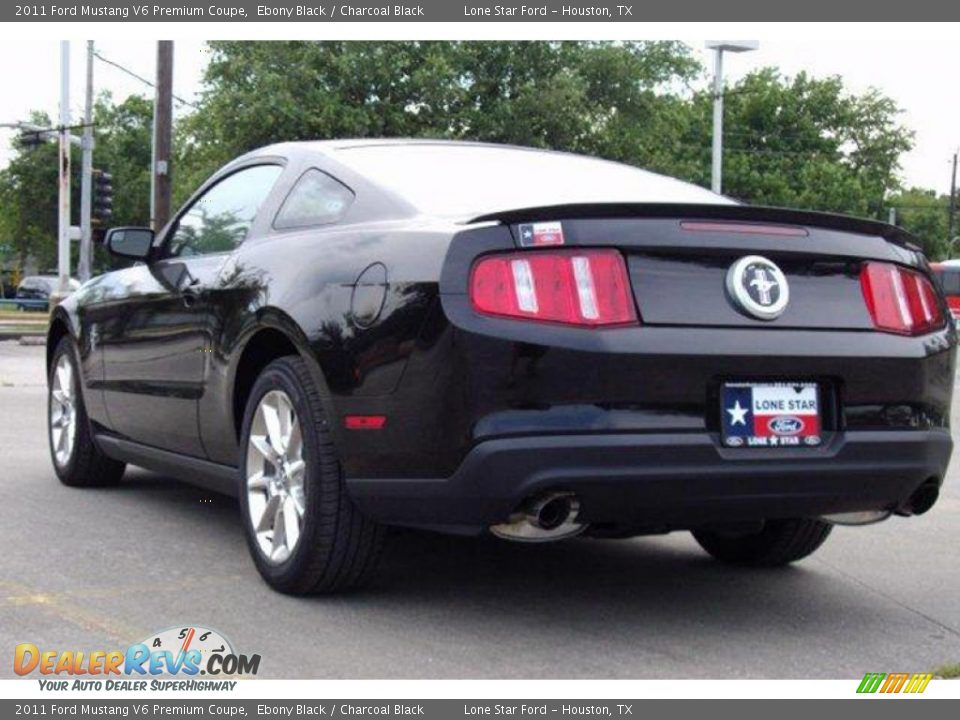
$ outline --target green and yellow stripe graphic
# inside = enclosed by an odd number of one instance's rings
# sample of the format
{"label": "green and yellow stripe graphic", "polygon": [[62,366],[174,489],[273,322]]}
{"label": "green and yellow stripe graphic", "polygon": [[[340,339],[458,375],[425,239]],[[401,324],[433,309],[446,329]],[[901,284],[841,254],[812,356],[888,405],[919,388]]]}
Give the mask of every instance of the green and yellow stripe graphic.
{"label": "green and yellow stripe graphic", "polygon": [[857,693],[923,693],[933,676],[931,673],[866,673],[857,690]]}

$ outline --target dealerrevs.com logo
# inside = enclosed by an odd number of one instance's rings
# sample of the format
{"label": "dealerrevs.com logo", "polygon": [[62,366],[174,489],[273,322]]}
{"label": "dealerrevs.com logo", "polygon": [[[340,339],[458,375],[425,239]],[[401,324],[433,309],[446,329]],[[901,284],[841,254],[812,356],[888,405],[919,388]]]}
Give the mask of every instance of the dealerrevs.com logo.
{"label": "dealerrevs.com logo", "polygon": [[[255,676],[259,670],[261,656],[257,654],[248,655],[235,652],[231,643],[220,632],[199,626],[170,627],[124,649],[84,651],[41,648],[33,643],[17,644],[14,654],[14,671],[19,676],[40,675],[41,689],[48,690],[232,690],[236,684],[235,677]],[[54,679],[49,676],[66,676],[70,679]]]}

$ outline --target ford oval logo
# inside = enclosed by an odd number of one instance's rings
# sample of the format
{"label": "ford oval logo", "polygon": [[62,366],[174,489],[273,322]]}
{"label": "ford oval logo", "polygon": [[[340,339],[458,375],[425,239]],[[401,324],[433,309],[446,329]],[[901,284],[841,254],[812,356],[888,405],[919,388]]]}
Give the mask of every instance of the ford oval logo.
{"label": "ford oval logo", "polygon": [[784,416],[771,419],[768,424],[769,430],[778,436],[791,436],[799,434],[804,429],[804,423],[802,419],[792,416]]}

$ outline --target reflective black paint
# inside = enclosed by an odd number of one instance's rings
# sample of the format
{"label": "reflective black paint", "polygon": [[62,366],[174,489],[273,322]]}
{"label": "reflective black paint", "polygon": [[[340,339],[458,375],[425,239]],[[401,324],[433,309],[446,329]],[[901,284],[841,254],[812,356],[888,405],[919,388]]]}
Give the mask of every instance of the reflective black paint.
{"label": "reflective black paint", "polygon": [[[626,252],[643,323],[639,328],[590,330],[479,317],[465,296],[471,262],[482,253],[515,248],[514,227],[490,222],[465,226],[423,217],[325,157],[293,153],[270,160],[286,165],[248,240],[233,252],[178,260],[161,258],[96,278],[56,309],[54,321],[66,324],[81,350],[83,383],[89,416],[103,433],[229,468],[238,464],[237,388],[246,349],[264,332],[277,333],[309,362],[322,389],[345,474],[352,481],[384,481],[364,490],[364,508],[386,520],[440,526],[444,519],[425,520],[430,504],[418,506],[418,519],[390,515],[392,504],[376,505],[386,483],[408,479],[435,483],[455,475],[470,451],[491,440],[572,436],[697,436],[702,451],[715,440],[718,424],[717,392],[723,380],[815,380],[827,387],[835,412],[828,428],[834,443],[857,431],[945,429],[948,424],[955,366],[955,334],[952,326],[918,339],[872,332],[858,289],[857,268],[864,257],[925,268],[924,258],[908,246],[850,230],[847,222],[806,214],[776,214],[785,224],[802,219],[810,232],[802,238],[682,231],[679,219],[693,212],[677,206],[674,217],[643,218],[641,206],[618,218],[571,217],[563,223],[568,245],[616,246]],[[722,272],[735,258],[760,251],[782,265],[794,289],[794,307],[775,322],[754,321],[733,311],[723,294]],[[357,192],[357,201],[341,224],[279,232],[269,222],[293,181],[313,165],[341,179]],[[386,414],[386,428],[376,431],[345,431],[341,422],[345,414]],[[717,468],[731,459],[718,453]],[[934,468],[941,478],[946,460]]]}

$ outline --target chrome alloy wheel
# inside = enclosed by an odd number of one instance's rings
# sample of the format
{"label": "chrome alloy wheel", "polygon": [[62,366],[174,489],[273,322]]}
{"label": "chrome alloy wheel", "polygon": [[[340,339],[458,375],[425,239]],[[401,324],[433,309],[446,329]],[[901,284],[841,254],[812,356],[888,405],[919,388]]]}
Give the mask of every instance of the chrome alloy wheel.
{"label": "chrome alloy wheel", "polygon": [[305,511],[304,479],[306,466],[303,457],[303,445],[300,425],[289,396],[281,390],[272,390],[263,396],[258,405],[250,428],[246,462],[246,487],[249,515],[260,550],[270,562],[278,564],[288,559],[300,540]]}
{"label": "chrome alloy wheel", "polygon": [[49,408],[49,429],[54,458],[58,466],[62,468],[67,466],[72,456],[77,434],[77,400],[73,367],[68,354],[61,354],[56,364],[52,380]]}

